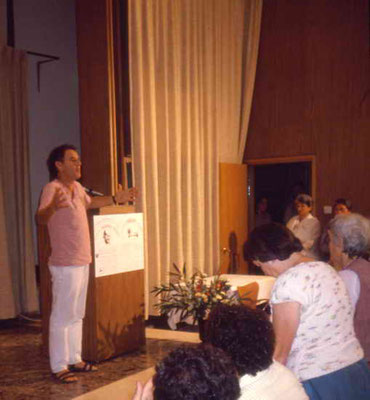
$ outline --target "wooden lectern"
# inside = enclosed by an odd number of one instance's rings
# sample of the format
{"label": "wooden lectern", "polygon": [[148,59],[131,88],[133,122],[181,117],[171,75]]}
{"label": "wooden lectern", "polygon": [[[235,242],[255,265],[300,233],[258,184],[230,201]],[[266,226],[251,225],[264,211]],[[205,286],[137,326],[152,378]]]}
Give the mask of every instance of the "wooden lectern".
{"label": "wooden lectern", "polygon": [[[84,360],[98,362],[126,352],[135,350],[145,343],[144,292],[144,270],[133,271],[96,278],[93,263],[90,267],[90,275],[85,318],[83,328],[83,348],[82,355]],[[43,344],[46,351],[48,347],[48,334],[52,295],[51,290],[51,281],[48,266],[48,260],[50,253],[50,243],[46,226],[38,226],[38,243],[40,270],[40,282]],[[134,206],[110,206],[94,210],[89,210],[90,233],[93,242],[92,215],[115,214],[134,212]]]}

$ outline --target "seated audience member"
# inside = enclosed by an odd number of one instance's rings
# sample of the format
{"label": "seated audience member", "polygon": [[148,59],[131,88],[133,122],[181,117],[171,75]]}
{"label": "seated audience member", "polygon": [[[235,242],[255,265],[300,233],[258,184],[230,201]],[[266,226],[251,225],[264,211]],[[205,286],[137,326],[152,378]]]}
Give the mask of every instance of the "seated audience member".
{"label": "seated audience member", "polygon": [[268,211],[268,199],[265,197],[261,197],[257,203],[257,206],[255,220],[255,227],[260,226],[271,222],[271,216]]}
{"label": "seated audience member", "polygon": [[286,225],[301,242],[304,250],[304,254],[316,258],[317,256],[317,250],[321,227],[318,219],[311,214],[313,203],[312,197],[306,194],[299,194],[295,200],[295,204],[297,211],[297,215],[291,218]]}
{"label": "seated audience member", "polygon": [[354,311],[344,283],[337,272],[330,265],[313,259],[302,254],[302,244],[287,228],[280,224],[272,223],[255,229],[250,235],[244,249],[248,256],[269,275],[276,277],[271,296],[273,323],[276,339],[274,359],[286,365],[300,380],[311,400],[333,399],[338,400],[370,400],[370,374],[362,347],[355,335],[353,321]]}
{"label": "seated audience member", "polygon": [[237,400],[240,395],[240,389],[238,379],[237,372],[229,356],[220,349],[215,348],[209,345],[200,345],[196,347],[182,347],[173,351],[156,366],[156,372],[152,380],[148,381],[144,388],[139,383],[133,400],[214,400],[218,399],[227,400]]}
{"label": "seated audience member", "polygon": [[[329,243],[328,228],[330,221],[328,225],[326,225],[321,236],[319,248],[320,252],[320,259],[323,261],[328,261],[332,266],[338,270],[342,267],[330,258],[329,249]],[[343,198],[336,199],[332,208],[333,212],[332,213],[333,219],[337,215],[345,214],[346,215],[351,213],[352,207],[350,200]]]}
{"label": "seated audience member", "polygon": [[308,398],[301,384],[290,370],[272,358],[274,350],[275,338],[272,324],[263,310],[253,309],[243,305],[236,305],[232,306],[221,304],[212,309],[206,324],[205,341],[225,351],[232,359],[240,377],[241,400],[301,400]]}
{"label": "seated audience member", "polygon": [[331,258],[342,268],[340,274],[345,283],[353,305],[355,309],[354,326],[356,335],[364,349],[366,361],[370,362],[370,314],[369,310],[370,298],[370,267],[369,256],[370,234],[370,221],[366,218],[358,214],[352,213],[348,214],[338,214],[329,224],[329,246]]}

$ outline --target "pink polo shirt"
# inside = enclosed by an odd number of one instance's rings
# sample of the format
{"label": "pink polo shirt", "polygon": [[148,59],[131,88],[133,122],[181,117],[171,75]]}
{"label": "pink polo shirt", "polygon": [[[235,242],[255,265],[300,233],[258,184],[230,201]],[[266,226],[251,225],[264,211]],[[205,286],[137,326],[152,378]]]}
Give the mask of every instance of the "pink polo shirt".
{"label": "pink polo shirt", "polygon": [[91,261],[91,253],[90,236],[86,210],[91,201],[91,199],[85,192],[80,183],[74,181],[74,186],[73,195],[59,180],[54,180],[46,185],[43,190],[40,201],[39,210],[45,208],[51,201],[58,186],[66,195],[68,198],[69,207],[58,209],[51,217],[48,222],[48,227],[51,244],[51,255],[49,259],[49,265],[56,266],[77,266],[88,265]]}

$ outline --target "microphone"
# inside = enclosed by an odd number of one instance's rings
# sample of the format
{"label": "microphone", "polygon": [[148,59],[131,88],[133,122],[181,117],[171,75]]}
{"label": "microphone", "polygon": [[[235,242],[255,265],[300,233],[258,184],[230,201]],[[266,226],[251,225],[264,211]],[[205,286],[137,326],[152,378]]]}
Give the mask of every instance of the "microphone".
{"label": "microphone", "polygon": [[83,188],[87,194],[91,195],[90,196],[99,197],[103,197],[106,196],[102,193],[94,190],[90,188],[84,187]]}

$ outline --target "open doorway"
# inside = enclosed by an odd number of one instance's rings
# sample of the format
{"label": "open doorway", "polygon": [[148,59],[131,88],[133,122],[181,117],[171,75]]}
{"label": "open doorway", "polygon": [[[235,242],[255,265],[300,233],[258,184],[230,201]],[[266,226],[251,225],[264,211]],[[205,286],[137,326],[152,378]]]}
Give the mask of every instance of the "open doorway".
{"label": "open doorway", "polygon": [[[302,157],[288,157],[284,158],[251,160],[247,161],[248,169],[248,232],[252,231],[256,225],[269,222],[277,222],[285,224],[295,214],[294,199],[299,193],[306,193],[311,195],[315,201],[315,156],[304,156]],[[263,219],[257,213],[257,207],[266,208],[266,214]],[[250,273],[258,273],[250,264],[249,269]]]}

